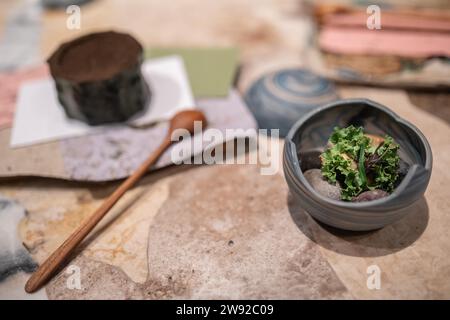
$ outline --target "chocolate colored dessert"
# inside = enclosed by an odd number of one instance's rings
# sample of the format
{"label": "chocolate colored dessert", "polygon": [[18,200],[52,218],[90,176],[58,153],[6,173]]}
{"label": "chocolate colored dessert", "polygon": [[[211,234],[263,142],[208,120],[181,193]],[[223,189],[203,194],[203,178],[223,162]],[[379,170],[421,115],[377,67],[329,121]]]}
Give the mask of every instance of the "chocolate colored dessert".
{"label": "chocolate colored dessert", "polygon": [[63,44],[52,54],[48,61],[51,73],[55,81],[59,101],[64,108],[68,117],[80,120],[92,125],[126,121],[131,117],[144,109],[150,97],[150,91],[141,73],[140,69],[143,59],[143,49],[137,40],[127,34],[109,31],[107,32],[93,33]]}

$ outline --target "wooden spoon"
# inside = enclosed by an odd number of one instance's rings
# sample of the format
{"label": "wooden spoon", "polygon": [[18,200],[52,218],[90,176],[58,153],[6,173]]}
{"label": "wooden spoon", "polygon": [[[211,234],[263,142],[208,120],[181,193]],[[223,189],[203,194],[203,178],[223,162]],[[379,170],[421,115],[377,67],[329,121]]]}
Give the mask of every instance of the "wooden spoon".
{"label": "wooden spoon", "polygon": [[136,171],[123,182],[103,203],[91,216],[81,223],[81,225],[69,236],[59,248],[55,250],[29,279],[25,286],[25,291],[31,293],[37,290],[50,279],[55,272],[61,267],[64,262],[74,250],[113,206],[127,190],[131,188],[148,170],[151,165],[153,165],[162,154],[172,143],[171,138],[172,133],[177,129],[186,129],[190,134],[194,134],[194,123],[197,121],[201,122],[204,128],[207,124],[206,118],[202,112],[194,110],[178,112],[170,121],[170,127],[167,135],[161,144]]}

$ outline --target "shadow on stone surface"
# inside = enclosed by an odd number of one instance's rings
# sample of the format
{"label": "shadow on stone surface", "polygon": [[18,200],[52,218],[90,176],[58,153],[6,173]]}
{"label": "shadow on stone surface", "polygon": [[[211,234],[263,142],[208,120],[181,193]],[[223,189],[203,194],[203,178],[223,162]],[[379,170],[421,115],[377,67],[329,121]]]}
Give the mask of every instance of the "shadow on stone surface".
{"label": "shadow on stone surface", "polygon": [[428,206],[425,198],[423,197],[413,206],[410,213],[399,221],[378,230],[361,232],[343,230],[326,225],[314,219],[301,207],[301,203],[289,194],[287,200],[289,211],[294,222],[300,230],[302,232],[313,241],[324,248],[347,256],[370,257],[385,256],[399,251],[410,246],[417,240],[418,240],[427,227],[429,218]]}

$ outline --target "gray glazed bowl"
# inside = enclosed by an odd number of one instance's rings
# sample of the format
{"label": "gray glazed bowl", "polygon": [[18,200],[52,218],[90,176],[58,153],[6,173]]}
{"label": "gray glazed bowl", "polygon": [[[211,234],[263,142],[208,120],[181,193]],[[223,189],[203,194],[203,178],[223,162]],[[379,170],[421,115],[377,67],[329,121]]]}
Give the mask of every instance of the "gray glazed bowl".
{"label": "gray glazed bowl", "polygon": [[[430,179],[432,167],[432,152],[429,144],[423,134],[413,125],[400,117],[386,107],[367,99],[339,100],[316,109],[306,114],[297,121],[286,136],[283,159],[283,166],[285,175],[290,191],[300,202],[305,210],[316,219],[328,225],[342,229],[356,231],[362,231],[379,229],[400,219],[406,215],[414,204],[423,196]],[[379,135],[390,134],[400,146],[399,153],[400,158],[409,165],[407,173],[392,194],[382,199],[357,203],[334,200],[323,196],[314,190],[305,178],[302,171],[318,165],[318,156],[323,149],[334,127],[345,127],[351,124],[364,127],[365,132]]]}

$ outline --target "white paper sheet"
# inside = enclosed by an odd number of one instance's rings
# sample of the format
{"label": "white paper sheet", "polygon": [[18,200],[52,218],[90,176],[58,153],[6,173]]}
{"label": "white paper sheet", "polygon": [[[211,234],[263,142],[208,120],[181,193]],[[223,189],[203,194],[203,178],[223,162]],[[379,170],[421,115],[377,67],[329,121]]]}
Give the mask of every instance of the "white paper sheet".
{"label": "white paper sheet", "polygon": [[[90,126],[79,121],[67,118],[57,99],[57,94],[52,78],[47,78],[27,82],[22,85],[19,91],[10,144],[11,147],[25,146],[45,142],[89,134],[118,125]],[[194,101],[182,59],[179,55],[155,59],[147,60],[142,67],[143,75],[151,89],[152,93],[150,104],[146,112],[137,118],[130,120],[128,124],[140,126],[168,119],[179,110],[194,108]]]}

